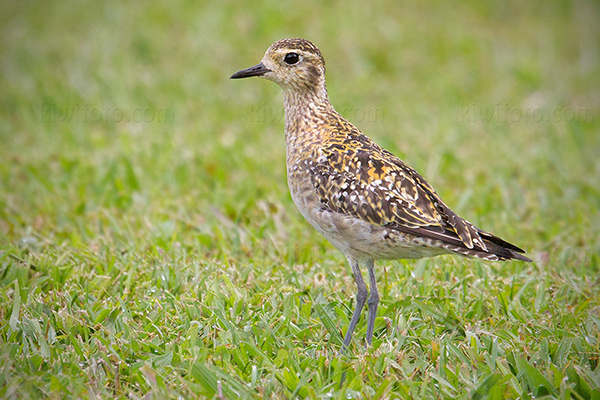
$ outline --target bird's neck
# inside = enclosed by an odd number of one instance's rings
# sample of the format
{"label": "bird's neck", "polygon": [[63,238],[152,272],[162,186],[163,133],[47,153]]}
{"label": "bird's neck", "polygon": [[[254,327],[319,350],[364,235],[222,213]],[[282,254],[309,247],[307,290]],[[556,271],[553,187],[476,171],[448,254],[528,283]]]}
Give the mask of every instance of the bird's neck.
{"label": "bird's neck", "polygon": [[318,134],[319,130],[319,125],[323,122],[322,119],[327,115],[335,112],[329,100],[325,87],[314,90],[304,90],[300,91],[292,90],[284,90],[284,97],[285,122],[286,142],[287,144],[299,138]]}
{"label": "bird's neck", "polygon": [[327,92],[317,93],[284,91],[285,125],[286,155],[286,161],[289,175],[297,163],[315,157],[319,150],[327,141],[332,132],[329,126],[341,117],[335,110],[328,99]]}

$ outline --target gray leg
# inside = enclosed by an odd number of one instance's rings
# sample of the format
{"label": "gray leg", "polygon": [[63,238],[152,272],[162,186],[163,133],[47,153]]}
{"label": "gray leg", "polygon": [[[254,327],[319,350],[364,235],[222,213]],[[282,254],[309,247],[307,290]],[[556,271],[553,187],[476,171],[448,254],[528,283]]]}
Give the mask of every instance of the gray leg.
{"label": "gray leg", "polygon": [[346,256],[354,274],[355,280],[357,286],[356,307],[352,316],[346,335],[345,335],[341,352],[343,353],[348,347],[351,341],[353,332],[360,318],[360,315],[368,296],[368,291],[363,279],[357,260],[351,257]]}
{"label": "gray leg", "polygon": [[367,265],[369,275],[370,283],[370,295],[368,299],[368,321],[367,325],[366,338],[367,346],[370,346],[372,342],[372,338],[374,327],[375,320],[377,313],[377,309],[379,301],[379,294],[377,289],[377,285],[374,270],[374,260],[370,259],[372,260],[368,260]]}

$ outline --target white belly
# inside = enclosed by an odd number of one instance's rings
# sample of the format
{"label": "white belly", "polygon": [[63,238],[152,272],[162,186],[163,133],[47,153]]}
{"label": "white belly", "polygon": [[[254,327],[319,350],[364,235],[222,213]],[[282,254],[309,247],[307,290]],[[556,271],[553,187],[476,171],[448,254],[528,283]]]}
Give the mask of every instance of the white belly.
{"label": "white belly", "polygon": [[306,220],[331,243],[345,255],[350,255],[358,259],[395,259],[418,258],[433,256],[449,252],[426,242],[422,239],[404,234],[385,227],[372,224],[364,221],[359,218],[332,211],[323,206],[319,200],[311,184],[306,181],[299,183],[297,178],[292,185],[288,177],[288,184],[291,196],[297,208]]}

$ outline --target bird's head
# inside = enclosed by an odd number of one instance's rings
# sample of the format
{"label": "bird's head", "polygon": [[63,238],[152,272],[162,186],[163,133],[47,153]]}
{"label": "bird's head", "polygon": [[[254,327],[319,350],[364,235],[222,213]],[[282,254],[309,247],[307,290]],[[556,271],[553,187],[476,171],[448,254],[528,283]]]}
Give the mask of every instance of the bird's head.
{"label": "bird's head", "polygon": [[309,92],[319,95],[326,95],[325,74],[325,62],[318,48],[308,40],[299,38],[280,40],[272,44],[267,50],[260,63],[252,67],[239,71],[232,75],[230,79],[236,79],[257,76],[261,76],[278,84],[284,91],[301,92]]}

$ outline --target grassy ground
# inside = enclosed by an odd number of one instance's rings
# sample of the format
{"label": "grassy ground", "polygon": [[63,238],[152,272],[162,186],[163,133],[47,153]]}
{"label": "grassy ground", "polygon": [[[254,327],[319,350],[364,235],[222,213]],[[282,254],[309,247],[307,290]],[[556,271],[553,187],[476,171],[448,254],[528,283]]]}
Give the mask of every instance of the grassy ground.
{"label": "grassy ground", "polygon": [[[406,4],[385,0],[366,9],[333,2],[306,1],[286,8],[277,0],[254,2],[156,2],[1,2],[0,11],[0,398],[296,398],[529,398],[600,399],[600,305],[600,134],[600,9],[596,1],[481,2]],[[329,94],[335,106],[369,135],[421,172],[455,211],[480,226],[526,248],[535,263],[492,263],[447,256],[417,261],[378,262],[378,276],[382,298],[373,347],[364,351],[365,318],[360,321],[354,346],[344,360],[336,356],[353,307],[354,283],[342,256],[304,222],[289,199],[285,177],[281,90],[268,81],[228,81],[229,74],[256,63],[271,42],[289,36],[305,36],[319,45],[328,62]]]}

